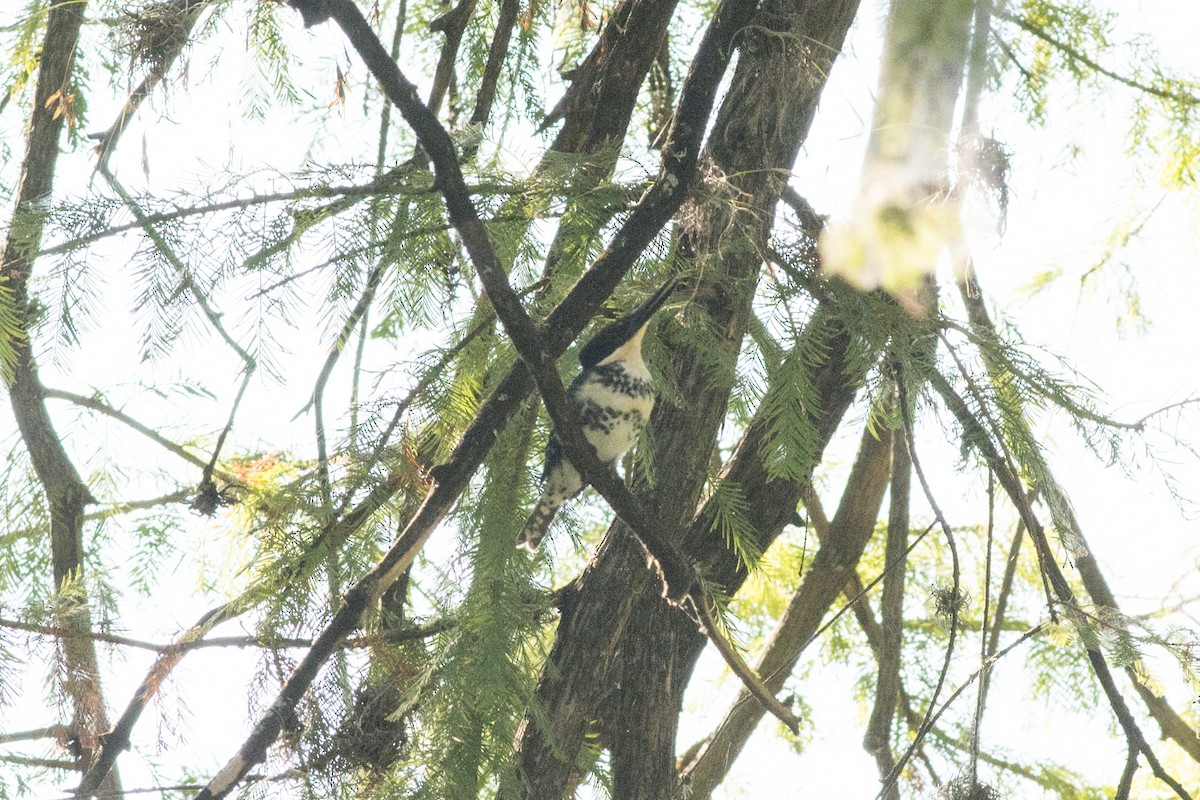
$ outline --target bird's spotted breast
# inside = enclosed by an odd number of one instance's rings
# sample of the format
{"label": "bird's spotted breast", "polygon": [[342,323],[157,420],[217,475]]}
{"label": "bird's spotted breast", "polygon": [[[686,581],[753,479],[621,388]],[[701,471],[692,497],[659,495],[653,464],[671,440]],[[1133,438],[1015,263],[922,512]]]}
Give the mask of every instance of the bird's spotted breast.
{"label": "bird's spotted breast", "polygon": [[654,405],[654,393],[649,374],[641,364],[640,369],[630,370],[622,362],[600,366],[583,374],[582,379],[573,385],[571,394],[580,412],[582,426],[587,437],[603,461],[613,461],[632,446],[649,417]]}

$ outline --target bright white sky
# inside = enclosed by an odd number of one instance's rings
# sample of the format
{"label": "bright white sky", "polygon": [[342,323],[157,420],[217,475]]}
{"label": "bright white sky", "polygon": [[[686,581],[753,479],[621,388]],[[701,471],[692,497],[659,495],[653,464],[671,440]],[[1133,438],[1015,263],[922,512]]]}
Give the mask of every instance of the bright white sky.
{"label": "bright white sky", "polygon": [[[1004,239],[983,233],[972,243],[982,285],[1033,342],[1061,354],[1104,389],[1101,407],[1126,420],[1200,392],[1200,342],[1193,317],[1200,304],[1195,197],[1168,199],[1125,254],[1151,328],[1142,334],[1117,325],[1123,302],[1111,296],[1116,278],[1099,277],[1096,288],[1079,293],[1078,278],[1103,251],[1116,225],[1154,206],[1162,192],[1132,175],[1122,151],[1125,117],[1092,101],[1073,103],[1063,94],[1046,129],[1029,131],[1018,115],[986,104],[981,125],[1013,151],[1012,196]],[[195,49],[186,86],[154,102],[128,133],[113,166],[130,188],[144,187],[139,148],[144,133],[153,191],[210,183],[212,173],[237,173],[269,165],[291,170],[308,156],[318,163],[338,153],[313,152],[296,112],[267,110],[263,125],[238,124],[238,87],[254,77],[213,43]],[[1059,419],[1047,421],[1045,432],[1057,468],[1113,587],[1133,612],[1151,608],[1164,590],[1163,580],[1196,572],[1196,525],[1175,507],[1150,469],[1129,475],[1095,462]],[[860,747],[865,709],[847,707],[849,679],[827,670],[802,687],[817,729],[801,757],[761,731],[729,779],[726,797],[870,798],[878,788],[874,767]],[[822,212],[844,217],[853,199],[875,88],[883,3],[878,0],[863,12],[846,53],[838,63],[793,184]],[[142,743],[163,735],[162,763],[183,762],[216,769],[245,735],[243,675],[231,670],[229,652],[203,651],[186,657],[166,689],[165,723],[153,708],[136,731]],[[311,446],[311,419],[290,420],[317,374],[327,330],[297,330],[283,373],[298,376],[290,386],[255,383],[231,444],[238,448]],[[125,257],[115,246],[102,321],[103,347],[72,354],[43,368],[48,385],[82,391],[146,375],[136,359],[136,333],[122,310],[133,306],[133,283],[119,268]],[[1062,748],[1063,715],[1043,719],[1006,716],[999,702],[986,720],[988,734],[1008,747],[1035,745],[1091,775],[1115,782],[1123,752],[1105,724],[1079,725],[1081,751]],[[1200,8],[1191,2],[1137,2],[1137,30],[1150,32],[1174,67],[1200,75],[1193,34],[1200,29]],[[159,366],[153,379],[166,383],[184,373],[222,393],[222,402],[201,411],[218,428],[237,361],[216,347],[211,358],[189,340],[186,364]],[[163,641],[210,605],[183,584],[157,598],[130,635]],[[710,728],[726,707],[708,692],[734,690],[716,658],[703,660],[688,701],[693,710],[680,733],[681,749]],[[312,89],[320,106],[332,92],[335,61],[357,78],[365,73],[331,26],[322,26],[298,40],[306,50],[326,54]],[[375,139],[373,123],[363,124],[361,97],[351,96],[345,112],[314,114],[314,121],[334,131],[333,143]],[[106,687],[111,707],[123,708],[150,661],[144,653],[130,653]],[[60,188],[75,194],[87,191],[93,157],[79,152],[60,161]],[[947,502],[952,524],[971,524],[982,516],[977,480],[964,478],[964,501]],[[90,130],[107,124],[124,98],[92,94]],[[226,556],[214,541],[220,527],[196,523],[196,553],[215,561]],[[1200,475],[1194,461],[1182,460],[1175,473],[1185,494],[1200,500]],[[1055,286],[1031,298],[1023,289],[1033,275],[1055,268],[1065,275]],[[154,783],[135,756],[120,761],[127,788]],[[1004,671],[1020,669],[1012,657],[999,668],[996,693],[1022,690]],[[831,514],[843,484],[835,471],[823,486],[824,503]],[[926,458],[952,463],[957,453],[930,439]],[[848,468],[858,431],[852,430],[835,448]],[[0,726],[26,728],[52,721],[16,714]],[[1084,154],[1069,167],[1059,166],[1069,146],[1084,146]],[[1182,437],[1199,440],[1193,418],[1177,430]],[[409,353],[381,355],[376,366],[408,358]],[[187,423],[196,406],[181,406],[177,422]],[[26,690],[37,698],[39,674],[29,676]],[[283,14],[280,19],[299,30],[299,16]],[[327,406],[345,406],[336,388]],[[207,752],[213,741],[228,742],[227,749]],[[5,411],[2,433],[10,430],[11,418]],[[194,580],[185,565],[179,579]],[[1,129],[11,133],[11,112]]]}

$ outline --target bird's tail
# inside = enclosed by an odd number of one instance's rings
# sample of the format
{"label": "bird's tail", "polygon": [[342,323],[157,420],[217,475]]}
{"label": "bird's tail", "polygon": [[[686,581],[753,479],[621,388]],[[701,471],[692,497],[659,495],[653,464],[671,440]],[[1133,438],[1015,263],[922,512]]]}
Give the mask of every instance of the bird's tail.
{"label": "bird's tail", "polygon": [[562,501],[554,502],[554,498],[542,497],[527,520],[517,539],[517,546],[530,552],[535,552],[546,535],[550,525]]}

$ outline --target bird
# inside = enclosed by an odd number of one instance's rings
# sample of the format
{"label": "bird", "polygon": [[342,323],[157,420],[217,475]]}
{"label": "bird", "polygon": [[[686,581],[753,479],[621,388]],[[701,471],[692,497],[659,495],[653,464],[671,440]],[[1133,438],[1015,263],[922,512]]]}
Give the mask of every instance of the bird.
{"label": "bird", "polygon": [[[672,276],[631,313],[607,325],[581,348],[579,355],[581,371],[568,388],[568,396],[576,408],[584,434],[601,461],[615,468],[616,461],[634,445],[654,406],[655,389],[641,352],[644,335],[653,316],[662,307],[677,285]],[[584,488],[580,473],[566,458],[557,435],[552,432],[547,443],[542,479],[543,487],[540,497],[518,537],[517,546],[535,553],[562,503],[580,494]]]}

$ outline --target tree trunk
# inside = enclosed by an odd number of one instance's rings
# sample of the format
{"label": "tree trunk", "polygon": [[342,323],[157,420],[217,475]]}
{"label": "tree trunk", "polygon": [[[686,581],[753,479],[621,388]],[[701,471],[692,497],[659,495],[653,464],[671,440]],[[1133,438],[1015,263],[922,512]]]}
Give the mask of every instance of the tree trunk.
{"label": "tree trunk", "polygon": [[[702,309],[707,332],[718,341],[725,357],[715,366],[687,347],[673,347],[674,381],[682,405],[660,404],[652,421],[656,483],[652,506],[667,523],[687,524],[696,508],[726,404],[775,208],[813,117],[820,94],[858,5],[856,0],[801,0],[765,4],[741,39],[738,67],[709,139],[704,161],[712,173],[711,187],[720,199],[694,203],[679,249],[695,266],[697,285],[693,304]],[[667,798],[676,791],[675,742],[681,696],[704,641],[692,620],[659,598],[661,588],[647,570],[641,548],[618,521],[564,608],[552,653],[538,689],[539,711],[528,719],[519,749],[529,798],[560,798],[569,785],[584,735],[596,725],[612,755],[616,798]],[[849,345],[845,340],[814,380],[823,388],[822,403],[810,412],[826,443],[854,391],[841,360]],[[728,572],[714,576],[736,589],[744,576],[737,572],[736,559],[722,557],[723,544],[712,544],[704,514],[684,540],[693,558],[722,564]],[[763,482],[758,486],[743,482],[747,491],[784,488],[785,502],[771,506],[771,526],[758,529],[768,544],[793,515],[800,487],[796,482]],[[765,479],[765,471],[748,466],[758,459],[758,448],[738,448],[743,470]]]}
{"label": "tree trunk", "polygon": [[[66,632],[60,643],[63,653],[63,689],[73,704],[71,736],[78,747],[78,763],[85,768],[98,746],[100,735],[108,729],[107,714],[99,681],[97,657],[83,582],[83,513],[87,504],[95,502],[65,449],[45,406],[45,389],[38,376],[31,333],[37,312],[30,300],[29,287],[34,255],[40,245],[42,228],[34,205],[50,197],[64,124],[72,120],[77,88],[72,77],[85,2],[55,4],[48,12],[24,160],[18,187],[14,220],[4,244],[0,302],[10,301],[21,331],[7,341],[13,360],[2,365],[14,416],[47,501],[50,517],[50,546],[54,587],[62,593],[60,625]],[[120,793],[120,784],[113,772],[104,785],[106,791]]]}

